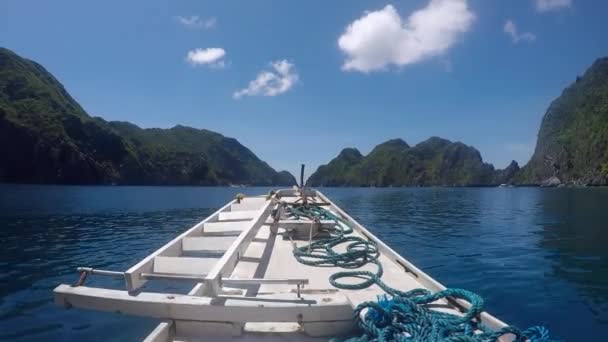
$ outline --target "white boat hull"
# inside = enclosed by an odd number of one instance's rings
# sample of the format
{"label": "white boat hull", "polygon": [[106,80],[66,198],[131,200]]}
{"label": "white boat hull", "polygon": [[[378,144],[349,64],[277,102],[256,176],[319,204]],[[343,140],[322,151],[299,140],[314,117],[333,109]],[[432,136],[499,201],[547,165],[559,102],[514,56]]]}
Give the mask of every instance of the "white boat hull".
{"label": "white boat hull", "polygon": [[[274,221],[271,212],[278,206],[276,198],[269,201],[262,197],[245,198],[240,204],[234,200],[125,272],[126,291],[93,288],[82,286],[61,285],[55,289],[57,303],[64,306],[116,312],[158,318],[164,320],[145,340],[152,341],[221,340],[239,336],[249,340],[276,338],[301,341],[347,334],[353,331],[353,318],[355,306],[366,301],[374,301],[385,292],[376,285],[360,290],[335,289],[329,282],[329,276],[342,269],[334,267],[314,267],[299,263],[293,256],[294,245],[308,244],[308,240],[292,242],[283,235],[287,230],[296,229],[305,236],[314,233],[312,222]],[[384,269],[383,281],[393,287],[405,291],[421,287],[433,292],[445,290],[444,286],[420,270],[381,241],[321,193],[308,190],[307,201],[316,202],[348,222],[354,229],[353,234],[375,242],[381,254],[379,259]],[[147,281],[158,278],[196,280],[195,285],[188,295],[144,292],[140,289]],[[460,314],[469,307],[469,303],[455,299],[438,301],[437,310]],[[499,329],[507,325],[484,311],[480,317],[484,324],[493,329]],[[281,201],[292,202],[302,200],[296,190],[280,190]],[[191,254],[211,251],[217,254],[215,258]],[[375,271],[375,265],[369,263],[361,269]]]}

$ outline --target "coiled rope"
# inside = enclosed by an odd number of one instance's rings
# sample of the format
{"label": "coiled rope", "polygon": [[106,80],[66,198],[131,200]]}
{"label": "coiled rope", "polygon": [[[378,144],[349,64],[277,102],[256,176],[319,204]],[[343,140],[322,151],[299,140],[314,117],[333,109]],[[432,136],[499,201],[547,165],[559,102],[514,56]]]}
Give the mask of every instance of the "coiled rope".
{"label": "coiled rope", "polygon": [[[336,272],[330,276],[329,281],[335,288],[352,290],[367,288],[375,284],[385,291],[386,295],[380,296],[377,302],[370,301],[359,304],[355,310],[355,322],[363,334],[346,340],[350,342],[391,341],[484,342],[492,342],[507,334],[512,334],[516,342],[549,342],[549,334],[546,328],[538,326],[523,330],[510,326],[494,331],[481,323],[479,316],[483,310],[483,299],[474,293],[461,289],[448,289],[436,293],[420,288],[405,292],[393,288],[382,281],[383,267],[379,260],[380,253],[375,242],[352,235],[353,229],[348,221],[319,206],[303,204],[286,205],[285,211],[287,215],[297,219],[304,217],[316,222],[323,220],[335,221],[335,228],[327,231],[329,236],[312,241],[300,247],[294,246],[293,254],[300,263],[312,266],[325,267],[339,267],[345,269],[356,269],[370,263],[376,265],[376,272],[356,270]],[[427,305],[441,299],[450,297],[464,300],[470,303],[470,308],[462,316],[431,310]],[[344,278],[356,278],[364,280],[354,285],[338,281]],[[346,252],[338,252],[333,248],[345,243]]]}

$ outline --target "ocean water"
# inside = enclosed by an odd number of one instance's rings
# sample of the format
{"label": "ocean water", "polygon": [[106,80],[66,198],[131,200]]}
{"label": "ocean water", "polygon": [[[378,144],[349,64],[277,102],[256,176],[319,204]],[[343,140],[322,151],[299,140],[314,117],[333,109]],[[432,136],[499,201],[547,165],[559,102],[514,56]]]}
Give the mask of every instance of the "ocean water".
{"label": "ocean water", "polygon": [[[465,288],[484,296],[487,310],[506,322],[522,327],[541,324],[546,326],[557,341],[608,341],[608,189],[472,188],[323,188],[323,192],[390,246],[448,287]],[[66,310],[53,304],[52,289],[61,283],[74,283],[77,279],[76,266],[87,266],[116,270],[125,270],[181,232],[201,220],[241,192],[251,195],[268,193],[269,188],[149,187],[104,187],[0,185],[0,340],[23,341],[124,341],[141,340],[157,324],[157,320],[74,309]],[[91,277],[87,284],[121,289],[123,281],[102,277]],[[154,283],[155,288],[182,293],[189,287],[182,284]]]}

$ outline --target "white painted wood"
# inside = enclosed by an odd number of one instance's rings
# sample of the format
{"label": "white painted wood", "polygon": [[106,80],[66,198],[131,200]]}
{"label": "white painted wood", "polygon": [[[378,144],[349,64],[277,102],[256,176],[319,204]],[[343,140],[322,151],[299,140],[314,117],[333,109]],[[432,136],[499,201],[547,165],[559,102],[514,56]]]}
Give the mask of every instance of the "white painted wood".
{"label": "white painted wood", "polygon": [[[239,222],[210,222],[205,224],[204,229],[205,235],[238,235],[240,238],[240,234],[247,228],[247,223]],[[218,282],[222,275],[220,273],[219,278],[215,278],[199,283],[189,291],[189,295],[194,295],[199,296],[205,293],[218,294],[221,290],[221,286]],[[267,205],[271,207],[271,203],[273,203],[273,199],[269,199]],[[234,268],[235,264],[231,267]],[[234,233],[238,231],[238,234]],[[221,262],[225,262],[222,259]]]}
{"label": "white painted wood", "polygon": [[235,202],[235,203],[231,205],[230,210],[232,212],[236,211],[259,210],[264,204],[267,198],[263,197],[247,197],[244,199],[239,203]]}
{"label": "white painted wood", "polygon": [[175,321],[176,333],[181,339],[185,337],[189,339],[200,340],[205,336],[205,340],[211,341],[213,337],[224,336],[228,336],[237,337],[242,335],[244,323],[222,322],[212,322],[186,321],[179,320]]}
{"label": "white painted wood", "polygon": [[[299,220],[280,220],[278,225],[282,228],[287,228],[285,229],[293,228],[297,228],[297,226],[305,225],[309,225],[312,221],[308,219],[304,218],[303,218]],[[321,223],[322,228],[333,228],[335,225],[334,221],[330,220],[320,220],[320,225]]]}
{"label": "white painted wood", "polygon": [[309,279],[295,279],[281,278],[283,279],[275,278],[222,278],[222,284],[230,286],[230,285],[263,284],[278,284],[301,285],[305,285],[309,283]]}
{"label": "white painted wood", "polygon": [[[300,240],[304,239],[307,240],[310,238],[312,228],[312,236],[317,236],[321,229],[333,229],[335,226],[335,222],[328,220],[323,220],[318,223],[313,223],[311,220],[306,219],[302,220],[279,220],[278,227],[286,230],[291,231],[291,235],[293,239]],[[328,234],[322,231],[320,232],[322,233]]]}
{"label": "white painted wood", "polygon": [[178,335],[173,342],[328,342],[329,338],[327,337],[315,337],[307,336],[303,331],[288,333],[284,333],[280,332],[276,333],[252,332],[245,331],[243,335],[237,339],[231,336],[215,336],[211,339],[205,339],[204,337],[197,339],[189,339],[185,338],[183,339]]}
{"label": "white painted wood", "polygon": [[294,188],[282,189],[276,190],[275,193],[279,195],[279,196],[283,198],[286,197],[296,197],[299,192],[299,191],[294,185]]}
{"label": "white painted wood", "polygon": [[223,296],[216,298],[191,296],[185,295],[142,292],[136,295],[130,295],[127,291],[123,291],[88,287],[83,286],[75,287],[63,284],[54,289],[55,301],[60,306],[113,312],[165,319],[178,320],[221,322],[308,322],[351,320],[354,310],[348,298],[341,294],[306,295],[302,300],[294,299],[293,294],[261,295],[254,297],[237,297]]}
{"label": "white painted wood", "polygon": [[299,323],[295,322],[250,322],[245,324],[244,328],[245,332],[262,333],[268,333],[272,334],[279,333],[292,333],[301,331],[302,327]]}
{"label": "white painted wood", "polygon": [[174,335],[173,330],[174,330],[174,326],[172,321],[166,321],[160,323],[142,342],[166,342],[171,341]]}
{"label": "white painted wood", "polygon": [[203,229],[202,234],[205,236],[224,236],[222,235],[238,236],[243,230],[249,226],[249,223],[246,221],[239,221],[237,222],[217,222],[205,223]]}
{"label": "white painted wood", "polygon": [[204,287],[204,281],[197,283],[188,293],[188,295],[193,296],[199,296],[203,293],[205,292]]}
{"label": "white painted wood", "polygon": [[260,209],[263,205],[263,204],[254,203],[244,204],[236,204],[236,203],[230,206],[230,212],[247,211],[255,211]]}
{"label": "white painted wood", "polygon": [[241,211],[229,212],[231,211],[223,212],[222,211],[219,215],[219,221],[243,221],[252,220],[258,213],[259,215],[259,210],[245,210]]}
{"label": "white painted wood", "polygon": [[[55,290],[57,304],[175,320],[170,329],[165,326],[173,321],[164,322],[157,327],[155,336],[165,336],[173,334],[170,340],[182,337],[175,334],[176,326],[181,325],[185,334],[207,341],[207,328],[217,327],[216,332],[224,328],[239,328],[244,324],[247,337],[247,326],[256,323],[270,326],[275,322],[302,322],[301,326],[310,336],[338,335],[341,330],[349,330],[352,323],[353,306],[363,301],[374,300],[379,290],[373,287],[360,291],[337,290],[327,284],[328,274],[337,271],[332,269],[316,268],[299,264],[293,260],[291,242],[271,234],[279,225],[265,226],[269,213],[275,205],[261,197],[257,197],[253,200],[264,204],[257,210],[247,210],[250,203],[248,197],[239,206],[233,201],[161,248],[130,269],[125,276],[129,290],[141,286],[145,280],[139,279],[140,274],[156,272],[198,276],[205,281],[196,285],[190,292],[190,296],[144,292],[129,296],[127,292],[120,291],[62,285]],[[426,274],[395,252],[318,191],[307,190],[308,201],[329,203],[327,208],[351,223],[355,230],[355,235],[364,236],[378,244],[385,273],[383,278],[388,284],[401,288],[425,287],[434,292],[442,290],[444,286]],[[181,254],[199,248],[215,248],[220,245],[206,242],[208,238],[231,238],[233,243],[223,242],[224,255],[220,259],[206,258],[189,258]],[[253,297],[240,297],[247,292],[235,292],[221,278],[239,277],[248,279],[236,279],[237,283],[260,283]],[[266,279],[308,277],[311,281],[303,293],[303,301],[296,301],[295,286]],[[494,329],[503,328],[506,324],[485,312],[481,314],[482,322]],[[457,300],[449,303],[466,308],[470,304]],[[295,202],[299,197],[282,197],[287,202]],[[265,246],[272,241],[270,257]],[[292,194],[293,190],[280,190],[283,195]],[[446,308],[451,314],[456,312],[455,308]],[[336,304],[331,310],[322,306]],[[212,263],[208,264],[200,259],[211,259]],[[218,297],[197,297],[201,294]],[[340,304],[342,300],[348,302],[349,306]],[[271,335],[261,334],[262,340]],[[261,266],[264,274],[257,274]],[[222,217],[230,221],[219,222]],[[302,336],[298,336],[294,341],[300,341]],[[248,278],[261,278],[254,281]],[[302,223],[292,222],[297,226]],[[161,339],[151,341],[166,341]]]}
{"label": "white painted wood", "polygon": [[218,262],[218,258],[205,258],[183,257],[169,257],[157,256],[154,260],[153,272],[156,273],[181,274],[198,275],[207,275],[213,267]]}
{"label": "white painted wood", "polygon": [[[272,200],[267,200],[262,210],[256,212],[255,217],[251,222],[251,224],[237,239],[226,253],[222,257],[207,276],[204,287],[205,295],[214,296],[221,292],[221,278],[223,277],[228,278],[236,266],[239,257],[243,255],[251,242],[255,237],[261,227],[267,219],[275,205]],[[246,211],[236,212],[237,213],[246,213]]]}
{"label": "white painted wood", "polygon": [[198,252],[202,251],[211,252],[223,252],[227,250],[236,239],[236,237],[232,236],[206,236],[204,237],[185,237],[182,241],[182,250],[185,252]]}
{"label": "white painted wood", "polygon": [[179,256],[181,253],[181,240],[187,236],[200,236],[203,226],[207,223],[217,221],[219,214],[224,211],[229,210],[230,205],[234,203],[234,200],[233,200],[205,219],[183,233],[133,266],[125,272],[126,290],[133,291],[144,285],[147,280],[140,277],[140,273],[152,273],[154,265],[154,258],[158,256]]}

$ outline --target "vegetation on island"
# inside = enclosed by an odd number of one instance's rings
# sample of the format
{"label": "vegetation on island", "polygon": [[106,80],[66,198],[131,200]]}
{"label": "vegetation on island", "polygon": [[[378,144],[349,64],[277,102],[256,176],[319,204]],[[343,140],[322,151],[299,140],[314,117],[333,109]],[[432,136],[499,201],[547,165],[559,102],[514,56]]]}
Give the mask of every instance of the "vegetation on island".
{"label": "vegetation on island", "polygon": [[295,178],[287,171],[277,172],[236,140],[208,130],[179,126],[168,129],[144,129],[127,122],[109,122],[97,117],[92,117],[70,96],[61,83],[40,65],[17,55],[8,49],[0,48],[0,182],[79,184],[141,184],[170,185],[292,185],[296,183]]}
{"label": "vegetation on island", "polygon": [[321,166],[309,178],[307,184],[311,186],[374,186],[378,187],[395,186],[483,186],[508,182],[514,173],[520,169],[515,161],[507,169],[498,171],[490,164],[484,163],[479,152],[474,148],[459,142],[453,142],[437,137],[433,137],[412,147],[401,139],[393,139],[376,146],[367,156],[363,156],[357,149],[351,148],[344,149],[340,154],[326,165]]}
{"label": "vegetation on island", "polygon": [[537,144],[531,160],[520,170],[519,166],[514,160],[505,170],[495,170],[491,164],[484,163],[479,153],[475,148],[456,142],[434,137],[413,147],[408,146],[402,139],[391,140],[377,146],[368,156],[363,156],[357,149],[347,148],[326,165],[321,166],[308,180],[308,185],[321,186],[489,186],[503,184],[555,186],[566,184],[575,185],[608,185],[608,57],[599,59],[555,100],[551,104],[543,118],[538,135]]}
{"label": "vegetation on island", "polygon": [[608,56],[595,61],[582,77],[577,77],[575,82],[563,91],[562,95],[552,102],[542,120],[534,153],[530,161],[515,178],[518,183],[525,184],[538,184],[555,185],[562,184],[585,185],[608,185]]}
{"label": "vegetation on island", "polygon": [[[56,79],[40,65],[17,55],[8,49],[0,48],[0,182],[79,184],[227,185],[296,185],[296,179],[286,171],[277,172],[236,140],[208,130],[179,126],[168,129],[145,129],[128,122],[108,122],[101,118],[89,116]],[[608,58],[600,58],[552,103],[543,117],[534,154],[531,159],[521,170],[514,160],[505,170],[497,170],[490,164],[484,162],[478,150],[462,143],[433,137],[412,147],[401,139],[389,140],[377,146],[365,157],[355,148],[347,148],[327,164],[319,167],[309,178],[307,184],[313,186],[485,186],[502,184],[543,185],[608,185]]]}

